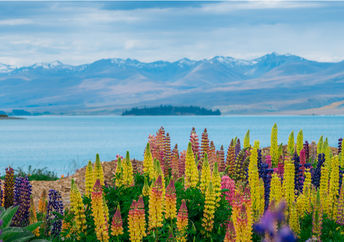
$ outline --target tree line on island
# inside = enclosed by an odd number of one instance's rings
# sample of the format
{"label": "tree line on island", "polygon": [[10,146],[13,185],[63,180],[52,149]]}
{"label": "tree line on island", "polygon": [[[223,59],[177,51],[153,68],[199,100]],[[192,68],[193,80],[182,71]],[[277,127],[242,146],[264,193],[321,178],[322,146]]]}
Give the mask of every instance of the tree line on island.
{"label": "tree line on island", "polygon": [[140,116],[147,115],[221,115],[221,113],[219,109],[214,110],[196,106],[181,106],[163,105],[159,105],[161,106],[150,107],[146,107],[138,108],[140,107],[135,107],[129,110],[125,110],[122,114],[123,116],[132,115]]}

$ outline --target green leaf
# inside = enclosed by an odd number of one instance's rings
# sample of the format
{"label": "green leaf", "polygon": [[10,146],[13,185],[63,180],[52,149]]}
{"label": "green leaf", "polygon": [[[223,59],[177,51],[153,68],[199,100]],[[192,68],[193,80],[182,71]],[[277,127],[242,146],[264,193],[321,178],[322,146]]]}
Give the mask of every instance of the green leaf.
{"label": "green leaf", "polygon": [[[34,235],[29,231],[27,231],[20,227],[10,227],[3,229],[1,236],[0,234],[0,239],[2,239],[4,241],[26,241],[29,239],[34,237]],[[24,239],[26,240],[21,240]]]}
{"label": "green leaf", "polygon": [[42,221],[35,223],[27,226],[25,227],[24,228],[29,231],[32,232],[42,224]]}
{"label": "green leaf", "polygon": [[1,212],[0,218],[3,222],[2,226],[0,227],[2,228],[6,228],[10,226],[13,216],[14,216],[18,209],[18,205],[17,207],[11,207],[7,209],[2,213]]}

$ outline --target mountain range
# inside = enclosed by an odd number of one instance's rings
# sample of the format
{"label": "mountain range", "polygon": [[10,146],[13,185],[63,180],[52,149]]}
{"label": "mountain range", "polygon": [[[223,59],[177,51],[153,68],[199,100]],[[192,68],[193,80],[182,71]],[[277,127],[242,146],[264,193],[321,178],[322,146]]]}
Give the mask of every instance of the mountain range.
{"label": "mountain range", "polygon": [[35,113],[48,112],[54,114],[119,114],[124,110],[133,107],[168,105],[188,106],[193,105],[216,109],[220,109],[223,114],[344,114],[344,61],[334,63],[312,61],[293,55],[283,55],[272,53],[252,60],[243,60],[230,57],[217,56],[213,58],[200,60],[192,60],[185,58],[174,62],[158,61],[147,63],[132,59],[102,59],[89,64],[73,66],[56,61],[49,63],[42,63],[21,67],[14,67],[10,65],[0,64],[0,110],[7,111],[14,109],[22,109]]}

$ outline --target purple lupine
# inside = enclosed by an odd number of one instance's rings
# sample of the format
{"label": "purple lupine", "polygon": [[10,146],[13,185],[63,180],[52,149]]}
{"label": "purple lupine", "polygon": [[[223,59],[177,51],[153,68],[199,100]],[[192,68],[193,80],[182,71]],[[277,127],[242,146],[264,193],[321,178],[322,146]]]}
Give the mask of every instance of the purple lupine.
{"label": "purple lupine", "polygon": [[341,153],[342,143],[343,139],[341,138],[339,138],[338,141],[338,154]]}
{"label": "purple lupine", "polygon": [[21,226],[19,227],[27,226],[29,222],[30,196],[31,198],[31,186],[29,181],[27,177],[25,178],[21,177],[17,177],[15,182],[15,186],[14,205],[19,207],[16,213],[13,218],[12,223],[13,226]]}
{"label": "purple lupine", "polygon": [[4,186],[4,207],[7,208],[13,205],[14,197],[14,172],[13,168],[9,167],[7,169],[6,167],[6,172]]}
{"label": "purple lupine", "polygon": [[[295,191],[300,192],[301,192],[302,188],[303,180],[303,172],[302,167],[305,167],[301,164],[300,159],[301,161],[301,157],[298,156],[296,152],[295,151],[293,158],[295,169],[295,180],[294,178],[295,186]],[[300,153],[300,155],[305,156],[305,153],[303,149],[302,149]]]}
{"label": "purple lupine", "polygon": [[46,218],[48,227],[51,231],[51,235],[56,236],[56,238],[60,234],[62,226],[62,220],[57,217],[55,213],[57,213],[63,215],[63,204],[61,194],[57,191],[52,189],[50,190],[49,191],[49,198],[47,208],[47,214]]}
{"label": "purple lupine", "polygon": [[0,206],[2,206],[3,196],[2,183],[0,179]]}
{"label": "purple lupine", "polygon": [[241,150],[241,147],[240,140],[238,137],[235,147],[235,157],[237,157]]}
{"label": "purple lupine", "polygon": [[320,185],[321,168],[325,161],[325,157],[322,153],[318,155],[318,160],[317,167],[314,169],[312,169],[312,183],[317,189]]}
{"label": "purple lupine", "polygon": [[253,228],[256,232],[262,236],[264,236],[266,240],[262,240],[265,241],[289,241],[291,242],[296,241],[296,237],[294,233],[292,232],[288,226],[283,226],[278,230],[276,229],[280,226],[275,226],[278,224],[282,224],[284,221],[284,211],[286,207],[286,203],[285,202],[281,202],[276,210],[271,211],[273,210],[268,209],[261,218],[259,222],[259,223],[254,224]]}

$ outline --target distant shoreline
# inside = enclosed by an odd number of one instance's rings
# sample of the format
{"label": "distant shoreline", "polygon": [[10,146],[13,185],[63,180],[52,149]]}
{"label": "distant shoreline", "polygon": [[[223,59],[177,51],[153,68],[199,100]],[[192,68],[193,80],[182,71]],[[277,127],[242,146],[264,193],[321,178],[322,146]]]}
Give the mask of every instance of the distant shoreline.
{"label": "distant shoreline", "polygon": [[11,117],[0,117],[0,120],[19,120],[24,119],[26,118],[17,117],[13,117],[9,116]]}

